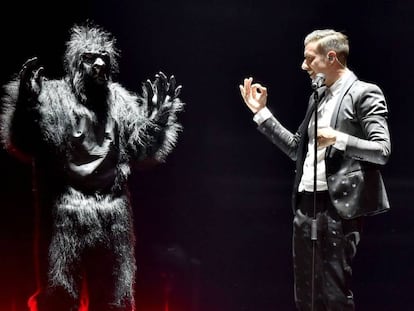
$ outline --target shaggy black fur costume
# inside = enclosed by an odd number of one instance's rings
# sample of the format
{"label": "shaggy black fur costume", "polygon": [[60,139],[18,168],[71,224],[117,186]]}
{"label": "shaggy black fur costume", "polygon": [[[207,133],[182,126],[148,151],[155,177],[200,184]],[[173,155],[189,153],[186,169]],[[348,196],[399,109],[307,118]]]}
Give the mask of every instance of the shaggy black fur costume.
{"label": "shaggy black fur costume", "polygon": [[181,86],[176,87],[174,76],[168,78],[161,72],[152,81],[148,80],[142,84],[142,95],[133,94],[111,79],[117,73],[119,52],[115,49],[115,38],[100,27],[89,25],[76,25],[72,28],[64,59],[66,74],[62,79],[47,80],[42,74],[43,68],[38,66],[35,58],[26,62],[18,76],[5,86],[2,104],[0,131],[3,145],[13,154],[30,160],[34,169],[34,184],[39,215],[38,257],[39,265],[39,288],[32,300],[40,311],[74,311],[79,309],[82,287],[86,280],[89,297],[89,310],[134,310],[134,283],[136,267],[134,255],[134,237],[131,208],[127,186],[132,164],[137,161],[152,158],[162,162],[175,145],[181,126],[177,121],[177,113],[182,110],[183,104],[178,97]]}

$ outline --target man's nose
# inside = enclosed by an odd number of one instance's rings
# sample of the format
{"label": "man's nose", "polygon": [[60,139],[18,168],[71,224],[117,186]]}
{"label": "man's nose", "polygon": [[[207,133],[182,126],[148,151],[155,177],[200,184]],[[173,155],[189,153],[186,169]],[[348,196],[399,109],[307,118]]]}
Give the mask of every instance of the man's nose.
{"label": "man's nose", "polygon": [[307,71],[309,68],[306,62],[306,60],[304,60],[301,66],[301,69]]}

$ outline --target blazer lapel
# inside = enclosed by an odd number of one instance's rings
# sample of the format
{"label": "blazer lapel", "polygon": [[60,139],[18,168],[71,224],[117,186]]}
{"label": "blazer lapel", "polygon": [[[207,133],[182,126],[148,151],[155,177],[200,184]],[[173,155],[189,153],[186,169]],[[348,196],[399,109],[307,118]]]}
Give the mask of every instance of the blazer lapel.
{"label": "blazer lapel", "polygon": [[352,85],[357,79],[356,75],[352,72],[351,71],[351,75],[345,80],[339,97],[332,115],[330,126],[335,129],[337,124],[338,118],[338,114],[344,98],[347,93]]}
{"label": "blazer lapel", "polygon": [[[357,79],[356,75],[352,72],[351,71],[351,75],[345,80],[339,97],[332,115],[331,122],[330,124],[333,129],[335,129],[338,121],[339,112],[345,96],[346,95],[353,84]],[[326,151],[326,155],[329,157],[333,156],[332,150],[332,146],[329,146]]]}

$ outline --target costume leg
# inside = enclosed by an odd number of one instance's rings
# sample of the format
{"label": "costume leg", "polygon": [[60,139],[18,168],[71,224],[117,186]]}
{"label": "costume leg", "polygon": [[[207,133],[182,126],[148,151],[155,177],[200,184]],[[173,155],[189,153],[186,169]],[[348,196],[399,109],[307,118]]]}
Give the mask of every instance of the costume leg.
{"label": "costume leg", "polygon": [[79,296],[81,285],[81,275],[79,259],[75,256],[74,257],[66,256],[68,254],[67,249],[70,248],[64,241],[68,242],[69,233],[67,233],[63,230],[58,232],[51,241],[48,251],[48,255],[42,258],[47,258],[47,262],[42,263],[41,266],[46,267],[41,269],[40,282],[41,287],[35,295],[31,299],[36,306],[37,311],[78,311],[79,305]]}
{"label": "costume leg", "polygon": [[108,216],[110,220],[105,228],[105,240],[103,244],[92,252],[88,253],[87,260],[87,278],[89,297],[89,311],[130,311],[134,310],[134,286],[136,266],[135,267],[134,241],[129,213],[125,211],[116,215]]}

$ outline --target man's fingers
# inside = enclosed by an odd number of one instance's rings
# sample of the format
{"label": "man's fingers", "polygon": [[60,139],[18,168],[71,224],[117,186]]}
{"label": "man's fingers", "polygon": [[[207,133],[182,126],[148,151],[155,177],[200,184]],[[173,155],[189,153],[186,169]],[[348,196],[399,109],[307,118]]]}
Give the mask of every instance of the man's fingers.
{"label": "man's fingers", "polygon": [[239,85],[239,87],[242,97],[245,97],[245,90],[243,86],[241,85]]}
{"label": "man's fingers", "polygon": [[267,89],[259,84],[257,83],[251,86],[253,98],[258,99],[258,97],[265,96],[266,98],[267,94]]}
{"label": "man's fingers", "polygon": [[326,128],[321,128],[317,130],[317,137],[319,137],[328,139],[335,138],[336,136],[335,130],[329,127],[324,127]]}
{"label": "man's fingers", "polygon": [[244,90],[244,95],[246,98],[250,96],[251,94],[251,89],[250,85],[246,84],[245,83]]}
{"label": "man's fingers", "polygon": [[256,83],[252,84],[253,80],[252,76],[249,78],[245,78],[244,81],[243,85],[239,85],[240,90],[243,97],[246,98],[252,96],[252,97],[257,99],[258,95],[267,97],[267,88],[262,86],[260,83]]}
{"label": "man's fingers", "polygon": [[254,89],[260,90],[258,91],[261,93],[266,92],[267,94],[267,90],[265,86],[264,88],[260,83],[256,83],[250,86]]}
{"label": "man's fingers", "polygon": [[261,87],[261,93],[264,94],[262,95],[267,97],[268,92],[267,94],[267,88],[265,87]]}
{"label": "man's fingers", "polygon": [[252,78],[245,78],[244,81],[244,87],[245,89],[250,88],[252,80]]}

